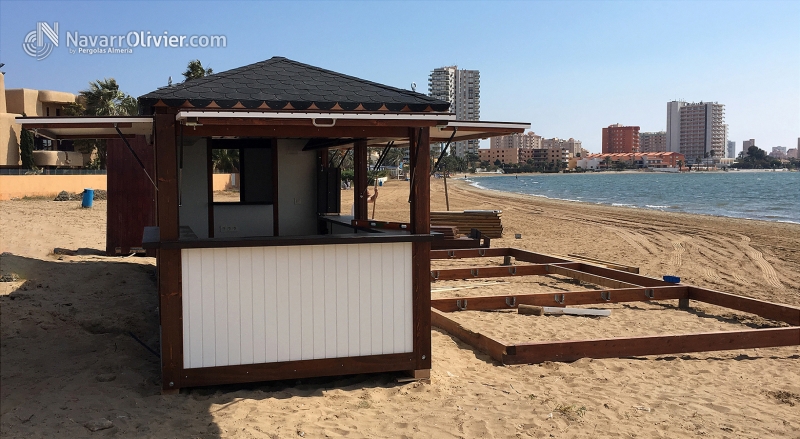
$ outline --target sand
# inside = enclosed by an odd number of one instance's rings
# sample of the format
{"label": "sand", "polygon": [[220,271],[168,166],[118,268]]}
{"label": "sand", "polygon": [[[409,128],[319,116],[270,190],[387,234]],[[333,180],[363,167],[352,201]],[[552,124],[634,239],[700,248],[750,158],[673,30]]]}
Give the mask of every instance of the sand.
{"label": "sand", "polygon": [[[161,396],[158,358],[148,350],[159,346],[154,259],[142,257],[105,257],[105,201],[97,201],[93,209],[81,209],[78,202],[0,201],[0,274],[17,273],[22,280],[0,284],[0,435],[4,438],[99,437],[233,437],[237,438],[358,437],[716,437],[800,437],[800,348],[773,348],[513,366],[502,366],[441,331],[433,329],[433,366],[431,383],[398,383],[395,373],[183,390],[180,395]],[[558,255],[577,254],[639,267],[644,275],[676,274],[688,283],[772,301],[800,306],[800,225],[741,220],[573,203],[478,190],[456,180],[449,180],[451,209],[502,209],[505,238],[493,240],[493,247],[509,246]],[[466,326],[509,342],[739,329],[777,325],[747,314],[698,304],[692,312],[676,310],[673,304],[633,304],[610,305],[611,318],[521,316],[511,313],[462,312],[453,315]],[[445,297],[572,290],[593,287],[576,285],[558,276],[434,282],[432,297]],[[379,190],[376,219],[401,221],[408,220],[408,183],[392,181]],[[445,210],[442,180],[432,180],[432,209]],[[435,268],[501,263],[495,258],[483,261],[434,261]],[[79,250],[76,256],[51,254],[55,247]],[[343,210],[349,211],[353,191],[343,191]]]}

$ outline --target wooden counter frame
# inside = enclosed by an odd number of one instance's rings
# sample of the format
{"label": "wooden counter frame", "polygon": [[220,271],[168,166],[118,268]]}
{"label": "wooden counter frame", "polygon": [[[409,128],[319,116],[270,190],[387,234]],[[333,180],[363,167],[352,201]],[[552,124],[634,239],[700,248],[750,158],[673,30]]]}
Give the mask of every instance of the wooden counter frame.
{"label": "wooden counter frame", "polygon": [[[159,109],[154,118],[155,135],[158,227],[145,230],[145,247],[157,250],[157,263],[161,336],[162,392],[175,393],[182,387],[265,381],[309,377],[379,372],[408,371],[413,376],[427,376],[431,367],[429,254],[431,241],[429,213],[430,207],[429,179],[430,167],[429,127],[342,127],[335,133],[328,129],[325,135],[351,134],[354,138],[366,134],[401,134],[409,139],[412,160],[416,165],[413,170],[410,199],[412,214],[409,235],[373,234],[346,238],[331,236],[278,237],[259,239],[214,239],[180,240],[178,220],[178,143],[181,127],[175,120],[175,109]],[[388,354],[193,368],[185,368],[183,348],[182,269],[181,250],[188,248],[383,243],[410,242],[412,255],[411,284],[413,352]],[[308,128],[255,126],[246,129],[233,125],[211,126],[204,135],[219,135],[218,130],[232,129],[238,134],[277,135],[295,135]]]}
{"label": "wooden counter frame", "polygon": [[[800,346],[800,308],[735,295],[683,284],[673,284],[633,273],[512,248],[435,250],[431,252],[431,259],[450,259],[512,256],[518,260],[535,263],[530,265],[478,267],[430,271],[432,280],[551,274],[557,274],[588,282],[599,281],[608,286],[617,284],[617,288],[578,291],[433,299],[431,305],[432,326],[439,328],[503,364],[533,364],[549,361],[574,361],[581,358],[609,358],[789,346]],[[515,309],[521,304],[541,306],[560,306],[671,300],[677,300],[680,308],[688,308],[690,299],[757,315],[764,318],[783,322],[791,326],[785,327],[701,333],[540,342],[511,344],[471,330],[446,316],[449,312]]]}

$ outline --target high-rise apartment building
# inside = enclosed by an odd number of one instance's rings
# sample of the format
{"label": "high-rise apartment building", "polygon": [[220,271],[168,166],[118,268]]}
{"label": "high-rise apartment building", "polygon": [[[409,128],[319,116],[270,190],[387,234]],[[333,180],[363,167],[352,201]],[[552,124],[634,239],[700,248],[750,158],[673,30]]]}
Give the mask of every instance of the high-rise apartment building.
{"label": "high-rise apartment building", "polygon": [[639,147],[639,151],[644,153],[651,152],[667,152],[666,131],[660,131],[658,132],[640,132],[639,136],[640,140]]}
{"label": "high-rise apartment building", "polygon": [[624,126],[620,124],[615,124],[602,129],[602,153],[635,153],[639,152],[640,142],[639,131],[640,127],[636,126]]}
{"label": "high-rise apartment building", "polygon": [[736,158],[736,142],[728,139],[727,144],[726,158]]}
{"label": "high-rise apartment building", "polygon": [[726,126],[724,122],[724,105],[714,102],[689,103],[682,101],[668,102],[667,113],[667,150],[673,152],[679,152],[685,156],[687,161],[693,161],[710,157],[723,158],[726,146]]}
{"label": "high-rise apartment building", "polygon": [[501,148],[517,148],[538,149],[542,149],[542,137],[531,131],[526,133],[517,133],[509,135],[494,137],[490,138],[490,146],[492,149]]}
{"label": "high-rise apartment building", "polygon": [[[480,74],[478,70],[470,70],[460,69],[456,66],[449,66],[434,69],[429,76],[429,95],[451,103],[450,111],[456,114],[456,119],[468,121],[472,120],[476,121],[480,119]],[[477,154],[481,142],[477,139],[457,142],[451,145],[451,153],[459,157],[463,157],[468,153]]]}

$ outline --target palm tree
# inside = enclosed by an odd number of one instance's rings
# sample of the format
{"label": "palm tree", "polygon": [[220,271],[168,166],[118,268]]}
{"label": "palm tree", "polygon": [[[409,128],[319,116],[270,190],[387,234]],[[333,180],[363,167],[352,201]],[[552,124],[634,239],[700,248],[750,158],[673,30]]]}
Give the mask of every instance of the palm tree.
{"label": "palm tree", "polygon": [[[78,102],[68,107],[66,113],[72,115],[107,116],[138,115],[138,107],[136,99],[120,90],[115,78],[106,78],[89,83],[89,88],[79,92]],[[106,169],[106,141],[98,138],[88,140],[76,140],[75,145],[80,151],[86,154],[97,153],[88,167],[96,169]]]}
{"label": "palm tree", "polygon": [[119,86],[114,78],[101,79],[89,83],[89,89],[80,91],[79,94],[84,103],[85,109],[84,114],[92,116],[107,116],[130,115],[136,115],[138,112],[137,104],[135,98],[120,91]]}
{"label": "palm tree", "polygon": [[189,81],[195,79],[197,79],[213,74],[212,68],[204,68],[202,65],[200,60],[196,59],[190,61],[185,72],[183,72],[183,76],[185,77],[185,81]]}

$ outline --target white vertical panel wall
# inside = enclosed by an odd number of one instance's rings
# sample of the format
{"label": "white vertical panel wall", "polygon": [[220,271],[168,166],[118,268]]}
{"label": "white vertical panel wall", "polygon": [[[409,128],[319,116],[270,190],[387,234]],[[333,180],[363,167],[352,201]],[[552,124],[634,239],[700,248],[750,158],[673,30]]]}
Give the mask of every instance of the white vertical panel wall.
{"label": "white vertical panel wall", "polygon": [[319,245],[279,247],[254,247],[182,250],[184,350],[184,368],[192,368],[413,352],[411,243],[380,244]]}

